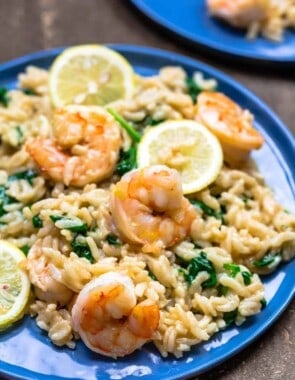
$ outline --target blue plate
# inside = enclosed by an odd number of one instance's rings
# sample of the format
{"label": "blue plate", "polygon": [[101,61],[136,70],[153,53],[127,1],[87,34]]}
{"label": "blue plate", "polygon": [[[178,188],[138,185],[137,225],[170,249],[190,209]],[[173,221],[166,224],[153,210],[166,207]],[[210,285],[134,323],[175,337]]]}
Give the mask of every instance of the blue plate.
{"label": "blue plate", "polygon": [[[207,342],[199,345],[181,359],[177,360],[173,357],[163,359],[151,344],[144,346],[141,350],[126,358],[115,361],[101,356],[90,351],[79,341],[76,350],[58,348],[52,345],[45,334],[36,326],[35,321],[28,316],[7,331],[0,333],[0,373],[10,378],[48,380],[65,378],[94,380],[95,379],[134,379],[140,377],[147,379],[180,379],[201,373],[229,358],[249,344],[266,330],[280,315],[294,296],[295,290],[294,283],[295,261],[280,266],[278,272],[263,278],[268,305],[259,315],[248,319],[246,323],[240,327],[232,327],[214,336]],[[219,83],[219,89],[231,97],[242,106],[251,110],[255,114],[257,128],[264,134],[266,142],[262,149],[255,153],[254,157],[270,186],[275,190],[278,200],[287,206],[294,205],[295,194],[294,141],[287,129],[272,111],[253,94],[221,72],[199,62],[182,56],[154,49],[127,45],[114,45],[113,47],[127,58],[140,75],[155,75],[161,67],[167,65],[178,65],[184,67],[190,75],[195,69],[204,72],[207,77],[215,77]],[[28,55],[0,66],[0,85],[12,88],[16,85],[16,77],[28,64],[47,68],[62,49],[56,49]]]}
{"label": "blue plate", "polygon": [[150,0],[130,0],[136,7],[153,21],[173,34],[189,43],[195,47],[202,47],[207,50],[217,52],[222,56],[229,56],[257,63],[265,63],[282,66],[291,66],[295,61],[295,33],[291,30],[285,31],[284,37],[283,41],[279,43],[270,41],[264,38],[260,37],[254,40],[247,40],[245,37],[245,31],[234,28],[227,25],[214,18],[210,17],[206,8],[205,0],[172,0],[168,1]]}

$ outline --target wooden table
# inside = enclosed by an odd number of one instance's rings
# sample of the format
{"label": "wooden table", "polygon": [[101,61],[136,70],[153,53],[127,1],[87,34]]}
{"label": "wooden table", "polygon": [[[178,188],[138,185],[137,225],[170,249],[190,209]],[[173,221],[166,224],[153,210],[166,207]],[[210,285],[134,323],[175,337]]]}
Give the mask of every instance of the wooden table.
{"label": "wooden table", "polygon": [[[210,64],[226,72],[253,91],[274,110],[291,130],[295,134],[295,89],[294,82],[295,70],[287,72],[283,70],[274,72],[273,70],[252,68],[239,64],[231,65],[211,56],[202,55],[196,50],[191,49],[159,31],[130,6],[127,0],[15,0],[7,1],[0,0],[0,63],[5,61],[38,50],[61,46],[88,43],[122,43],[146,45],[165,49],[184,54]],[[253,344],[235,357],[209,372],[198,377],[199,380],[212,379],[235,380],[290,380],[295,378],[295,302],[293,302],[280,318],[278,322]]]}

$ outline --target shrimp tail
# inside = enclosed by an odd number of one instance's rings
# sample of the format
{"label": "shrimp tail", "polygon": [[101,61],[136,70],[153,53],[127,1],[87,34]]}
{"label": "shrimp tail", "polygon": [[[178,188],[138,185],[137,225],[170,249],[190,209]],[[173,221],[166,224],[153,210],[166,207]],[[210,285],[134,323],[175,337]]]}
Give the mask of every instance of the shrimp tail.
{"label": "shrimp tail", "polygon": [[133,333],[135,335],[141,338],[148,339],[152,339],[153,335],[158,328],[160,315],[158,306],[149,300],[145,300],[134,307],[128,319],[128,327]]}

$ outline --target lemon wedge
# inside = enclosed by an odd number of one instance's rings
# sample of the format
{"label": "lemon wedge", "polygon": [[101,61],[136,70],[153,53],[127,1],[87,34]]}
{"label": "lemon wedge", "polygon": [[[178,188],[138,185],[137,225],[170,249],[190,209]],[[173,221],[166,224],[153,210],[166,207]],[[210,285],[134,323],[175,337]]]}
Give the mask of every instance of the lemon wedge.
{"label": "lemon wedge", "polygon": [[97,105],[104,105],[117,100],[127,98],[132,95],[134,87],[134,73],[132,67],[124,57],[118,53],[106,47],[99,45],[82,45],[66,49],[56,58],[51,67],[49,74],[49,91],[52,102],[55,107],[60,107],[70,104]]}
{"label": "lemon wedge", "polygon": [[215,136],[205,127],[199,123],[191,120],[179,120],[175,121],[167,121],[150,128],[146,130],[141,141],[138,146],[137,157],[138,168],[158,164],[163,164],[175,169],[181,174],[183,193],[187,194],[199,191],[206,187],[215,180],[219,173],[223,162],[223,155],[221,145]]}
{"label": "lemon wedge", "polygon": [[22,251],[15,246],[5,241],[0,240],[0,330],[6,329],[8,327],[13,323],[22,317],[30,295],[30,282],[27,273],[21,267],[20,263],[27,259],[26,258]]}

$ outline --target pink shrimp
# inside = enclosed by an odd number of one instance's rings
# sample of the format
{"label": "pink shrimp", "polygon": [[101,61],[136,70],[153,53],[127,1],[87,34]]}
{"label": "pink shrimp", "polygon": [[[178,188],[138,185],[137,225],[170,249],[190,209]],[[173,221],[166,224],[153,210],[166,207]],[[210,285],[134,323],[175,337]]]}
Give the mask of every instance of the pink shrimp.
{"label": "pink shrimp", "polygon": [[157,165],[133,171],[126,174],[121,179],[111,190],[111,200],[110,207],[113,219],[116,226],[123,238],[132,243],[142,245],[143,252],[155,253],[159,253],[162,249],[173,245],[182,240],[188,235],[192,221],[196,217],[196,213],[193,207],[183,195],[180,177],[177,171],[169,168],[163,165]]}
{"label": "pink shrimp", "polygon": [[121,142],[120,129],[115,120],[102,107],[94,106],[81,106],[71,105],[56,111],[54,115],[53,122],[55,137],[54,139],[48,139],[38,138],[30,141],[26,144],[26,148],[32,158],[46,176],[57,182],[62,182],[69,185],[81,187],[89,183],[98,182],[110,176],[114,169],[118,156]]}
{"label": "pink shrimp", "polygon": [[253,22],[261,21],[262,19],[266,17],[269,4],[269,0],[207,0],[207,4],[209,11],[212,15],[220,18],[224,20],[234,26],[239,27],[247,27]]}
{"label": "pink shrimp", "polygon": [[88,283],[81,291],[76,300],[72,310],[72,314],[74,329],[78,332],[86,346],[92,350],[103,355],[115,358],[124,356],[130,354],[147,342],[152,339],[159,323],[159,311],[158,307],[154,302],[147,300],[137,303],[134,284],[127,275],[115,272],[110,272],[104,274]]}

